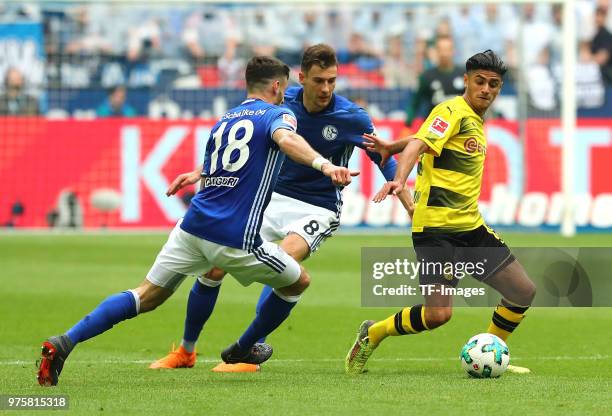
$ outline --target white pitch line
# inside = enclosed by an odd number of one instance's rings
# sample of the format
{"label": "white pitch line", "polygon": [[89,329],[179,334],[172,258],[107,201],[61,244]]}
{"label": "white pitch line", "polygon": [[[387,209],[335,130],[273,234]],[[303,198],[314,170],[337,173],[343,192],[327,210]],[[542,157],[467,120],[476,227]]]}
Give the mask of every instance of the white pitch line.
{"label": "white pitch line", "polygon": [[[606,360],[612,357],[607,355],[594,355],[592,356],[556,356],[534,357],[512,357],[513,360],[519,360],[532,359],[542,361],[558,361],[581,360]],[[450,357],[441,358],[427,357],[406,357],[402,358],[374,358],[373,361],[386,362],[434,362],[455,361],[459,360],[459,357],[452,358]],[[142,360],[97,360],[93,361],[87,360],[78,360],[70,361],[71,364],[151,364],[155,359]],[[328,359],[273,359],[267,364],[274,363],[306,363],[311,362],[315,363],[328,362],[343,362],[345,359],[337,358],[330,358]],[[18,360],[14,361],[0,361],[0,365],[33,365],[35,361],[27,361]],[[197,361],[201,363],[215,363],[220,362],[220,359],[214,358],[199,358]]]}

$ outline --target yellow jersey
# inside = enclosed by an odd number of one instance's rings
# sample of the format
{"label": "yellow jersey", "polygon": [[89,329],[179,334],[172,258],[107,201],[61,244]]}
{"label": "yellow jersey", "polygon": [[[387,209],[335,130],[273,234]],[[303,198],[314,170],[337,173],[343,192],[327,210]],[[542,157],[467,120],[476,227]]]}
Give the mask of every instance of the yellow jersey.
{"label": "yellow jersey", "polygon": [[483,127],[483,119],[470,107],[461,95],[441,103],[434,108],[416,134],[416,138],[426,143],[430,149],[421,156],[418,164],[414,198],[415,204],[412,227],[412,232],[456,232],[473,230],[484,223],[478,207],[486,149],[486,140]]}

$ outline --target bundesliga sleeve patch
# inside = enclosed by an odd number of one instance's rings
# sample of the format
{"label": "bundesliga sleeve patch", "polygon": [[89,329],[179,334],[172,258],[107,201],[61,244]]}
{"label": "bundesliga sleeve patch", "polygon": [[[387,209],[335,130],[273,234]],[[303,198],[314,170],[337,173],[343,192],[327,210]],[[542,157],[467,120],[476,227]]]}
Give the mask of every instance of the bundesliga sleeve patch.
{"label": "bundesliga sleeve patch", "polygon": [[295,130],[297,130],[297,121],[295,117],[286,113],[284,113],[282,117],[284,123],[290,126]]}
{"label": "bundesliga sleeve patch", "polygon": [[429,127],[429,131],[440,137],[444,136],[445,133],[449,127],[449,122],[445,121],[445,120],[438,116],[433,120],[433,121]]}

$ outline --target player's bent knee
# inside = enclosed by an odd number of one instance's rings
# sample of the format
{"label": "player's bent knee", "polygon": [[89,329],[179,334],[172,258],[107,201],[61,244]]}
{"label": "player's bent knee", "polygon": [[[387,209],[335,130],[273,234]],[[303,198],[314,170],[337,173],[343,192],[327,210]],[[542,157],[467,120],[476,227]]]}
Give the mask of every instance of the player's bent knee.
{"label": "player's bent knee", "polygon": [[145,313],[154,310],[173,294],[172,290],[155,285],[147,281],[146,281],[133,291],[139,296],[139,313]]}
{"label": "player's bent knee", "polygon": [[451,319],[452,315],[452,308],[448,307],[426,307],[425,312],[425,321],[427,328],[432,329],[439,327],[446,323]]}
{"label": "player's bent knee", "polygon": [[521,304],[526,306],[531,304],[532,303],[537,291],[536,286],[531,280],[527,280],[527,281],[523,286],[521,293],[522,300]]}
{"label": "player's bent knee", "polygon": [[298,296],[302,294],[306,290],[310,284],[311,279],[309,275],[301,265],[301,274],[296,282],[288,286],[279,289],[282,294],[289,296]]}
{"label": "player's bent knee", "polygon": [[214,268],[207,272],[204,276],[206,278],[215,281],[221,281],[224,277],[226,273],[224,270],[214,267]]}
{"label": "player's bent knee", "polygon": [[311,279],[310,278],[309,274],[302,267],[302,272],[298,280],[293,285],[289,286],[292,287],[292,291],[295,291],[294,295],[300,295],[309,287]]}
{"label": "player's bent knee", "polygon": [[309,287],[311,280],[310,276],[306,270],[302,267],[301,268],[301,273],[300,277],[298,281],[300,283],[301,291],[302,292],[303,292]]}

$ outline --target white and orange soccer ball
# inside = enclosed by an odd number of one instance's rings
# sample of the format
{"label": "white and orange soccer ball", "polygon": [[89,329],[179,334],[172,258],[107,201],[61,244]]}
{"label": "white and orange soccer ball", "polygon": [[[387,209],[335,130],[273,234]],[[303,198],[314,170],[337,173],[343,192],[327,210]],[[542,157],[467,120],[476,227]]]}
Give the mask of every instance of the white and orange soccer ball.
{"label": "white and orange soccer ball", "polygon": [[507,369],[510,357],[508,348],[505,342],[500,338],[495,335],[487,333],[481,333],[470,338],[466,344],[462,347],[460,358],[462,366],[470,376],[477,378],[495,378],[501,376]]}

